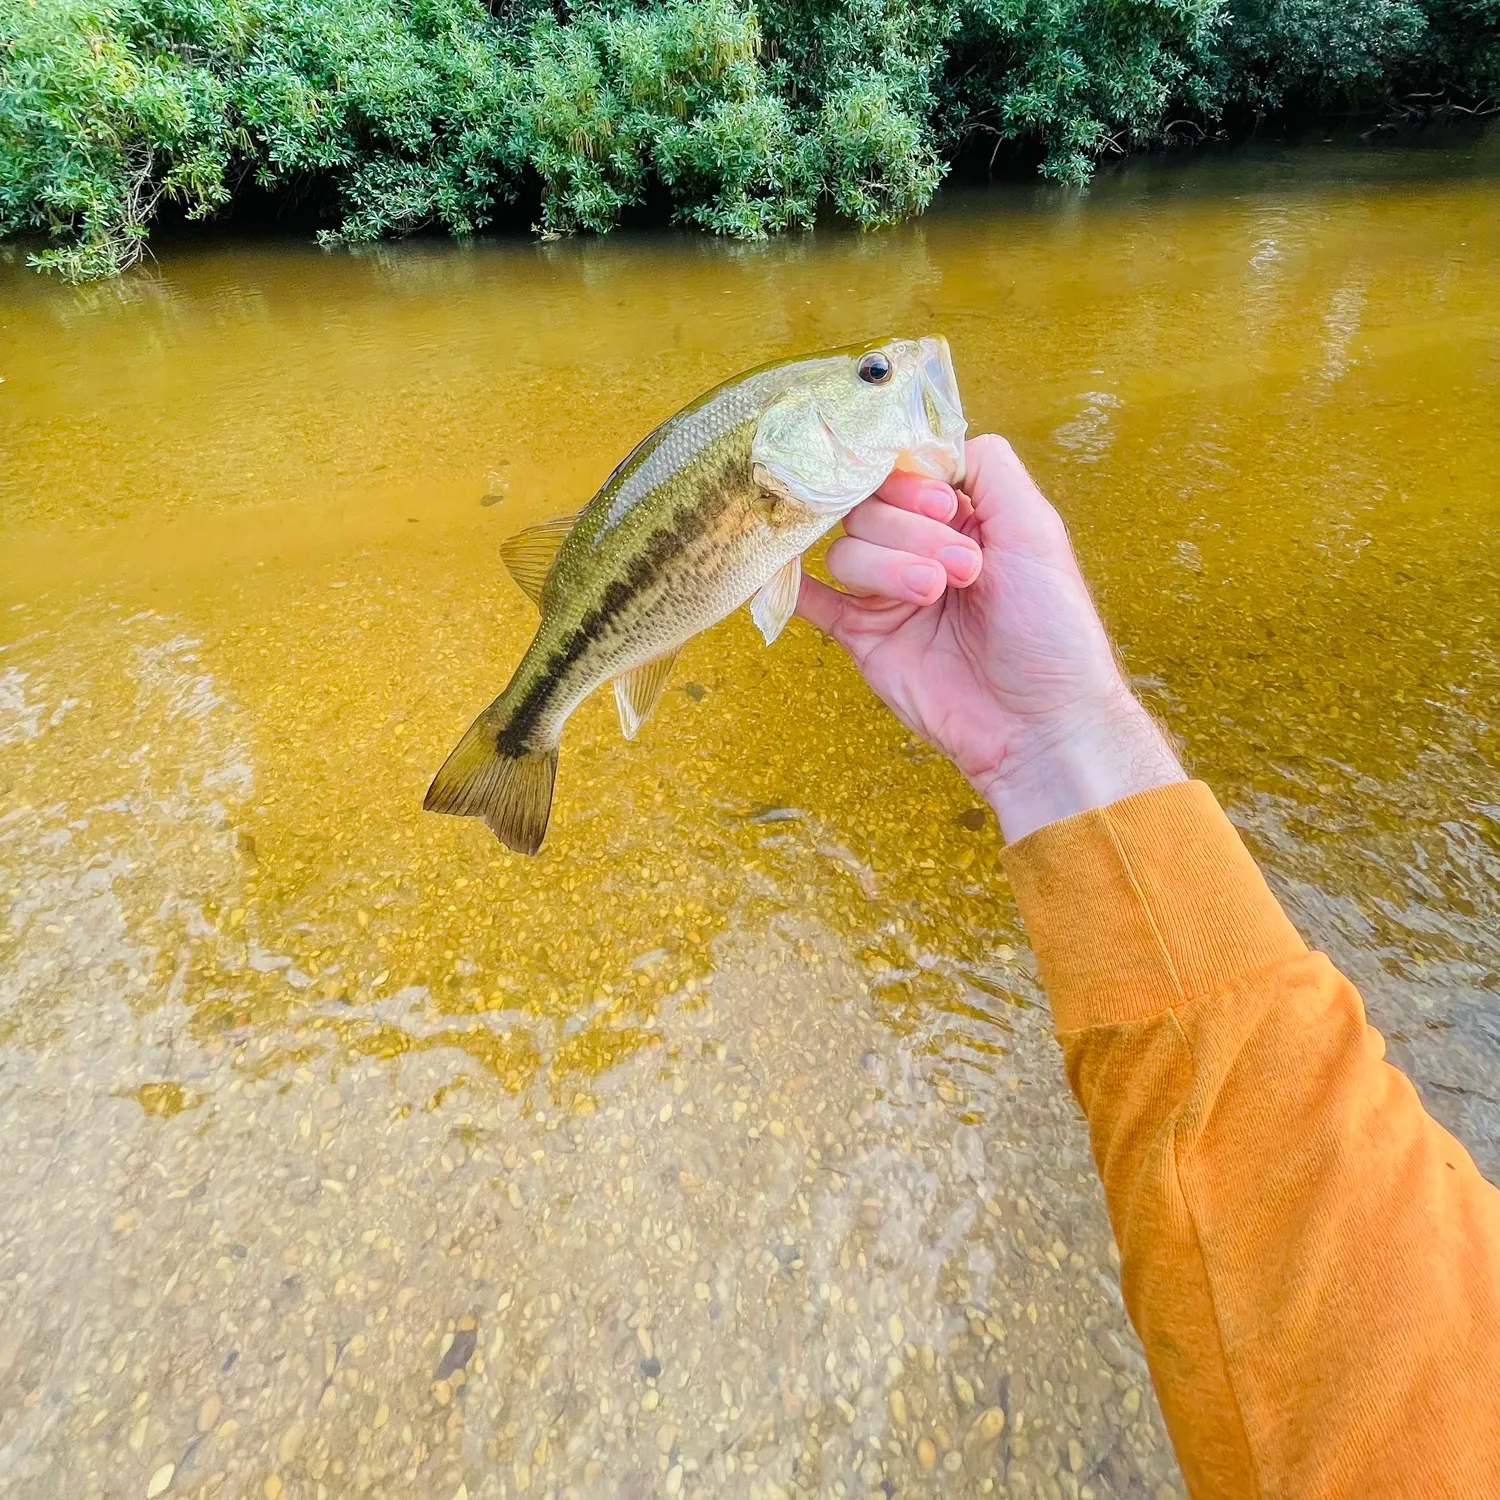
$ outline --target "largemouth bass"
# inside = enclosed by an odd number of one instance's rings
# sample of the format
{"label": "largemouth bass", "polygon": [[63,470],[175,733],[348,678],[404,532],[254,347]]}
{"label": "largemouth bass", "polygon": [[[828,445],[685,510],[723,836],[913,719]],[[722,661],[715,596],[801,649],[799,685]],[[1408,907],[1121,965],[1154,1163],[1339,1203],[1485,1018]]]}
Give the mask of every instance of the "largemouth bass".
{"label": "largemouth bass", "polygon": [[500,548],[508,570],[542,612],[539,628],[504,692],[480,714],[438,772],[424,800],[428,811],[481,817],[506,846],[529,855],[540,849],[549,820],[561,732],[569,715],[590,692],[612,678],[623,732],[632,739],[653,710],[680,646],[746,602],[768,645],[776,639],[798,603],[801,554],[899,467],[957,483],[962,477],[966,423],[945,339],[884,341],[761,366],[718,385],[658,427],[629,454],[580,513],[523,530]]}

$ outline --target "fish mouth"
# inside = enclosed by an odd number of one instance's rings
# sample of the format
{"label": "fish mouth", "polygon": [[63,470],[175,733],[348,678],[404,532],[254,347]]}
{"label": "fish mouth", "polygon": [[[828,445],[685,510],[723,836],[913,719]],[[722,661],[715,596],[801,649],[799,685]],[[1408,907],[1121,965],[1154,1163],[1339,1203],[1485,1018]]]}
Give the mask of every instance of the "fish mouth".
{"label": "fish mouth", "polygon": [[916,376],[910,383],[908,395],[911,430],[918,439],[898,456],[896,468],[945,480],[954,486],[962,483],[966,475],[964,438],[967,428],[947,340],[937,335],[917,340]]}

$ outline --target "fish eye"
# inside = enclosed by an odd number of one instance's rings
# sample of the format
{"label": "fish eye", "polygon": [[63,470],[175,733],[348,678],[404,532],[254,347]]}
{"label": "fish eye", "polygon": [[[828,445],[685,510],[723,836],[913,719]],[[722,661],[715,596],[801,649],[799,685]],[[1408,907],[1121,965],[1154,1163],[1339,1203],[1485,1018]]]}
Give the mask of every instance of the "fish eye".
{"label": "fish eye", "polygon": [[861,380],[872,385],[880,385],[888,382],[892,374],[892,366],[888,357],[882,352],[876,351],[865,355],[858,361],[857,374]]}

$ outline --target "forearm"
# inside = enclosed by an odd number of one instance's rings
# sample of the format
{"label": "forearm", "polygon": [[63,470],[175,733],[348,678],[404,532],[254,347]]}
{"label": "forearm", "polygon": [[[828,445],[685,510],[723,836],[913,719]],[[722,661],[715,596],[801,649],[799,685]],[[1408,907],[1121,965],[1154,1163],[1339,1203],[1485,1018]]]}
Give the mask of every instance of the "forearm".
{"label": "forearm", "polygon": [[1123,1285],[1187,1479],[1196,1497],[1500,1494],[1500,1400],[1492,1372],[1500,1366],[1500,1199],[1457,1144],[1425,1114],[1408,1082],[1386,1064],[1354,988],[1321,956],[1307,952],[1205,787],[1165,786],[1044,830],[1007,856],[1053,1003],[1071,1082],[1087,1114],[1121,1254]]}
{"label": "forearm", "polygon": [[[951,510],[897,477],[830,568],[852,595],[804,580],[802,612],[842,643],[901,721],[945,752],[994,808],[1010,841],[1007,862],[1049,992],[1073,1087],[1087,1114],[1122,1257],[1123,1286],[1190,1486],[1199,1500],[1500,1494],[1500,1198],[1389,1067],[1351,986],[1298,938],[1206,788],[1188,784],[1164,737],[1129,692],[1058,517],[1003,441],[987,436],[970,443],[966,502]],[[927,604],[901,591],[902,571],[942,552],[958,532],[980,544],[983,568]]]}

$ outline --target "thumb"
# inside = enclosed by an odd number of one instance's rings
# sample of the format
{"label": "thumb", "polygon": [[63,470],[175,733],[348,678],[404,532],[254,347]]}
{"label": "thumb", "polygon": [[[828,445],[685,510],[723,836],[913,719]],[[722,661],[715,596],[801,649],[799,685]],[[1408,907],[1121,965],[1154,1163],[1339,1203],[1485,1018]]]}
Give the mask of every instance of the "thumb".
{"label": "thumb", "polygon": [[801,578],[799,595],[795,613],[840,644],[844,644],[842,627],[849,596],[804,572]]}
{"label": "thumb", "polygon": [[1024,546],[1050,556],[1070,556],[1066,529],[1058,513],[1041,492],[1009,443],[995,434],[985,434],[966,444],[967,474],[962,487],[971,502],[983,546]]}

